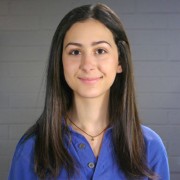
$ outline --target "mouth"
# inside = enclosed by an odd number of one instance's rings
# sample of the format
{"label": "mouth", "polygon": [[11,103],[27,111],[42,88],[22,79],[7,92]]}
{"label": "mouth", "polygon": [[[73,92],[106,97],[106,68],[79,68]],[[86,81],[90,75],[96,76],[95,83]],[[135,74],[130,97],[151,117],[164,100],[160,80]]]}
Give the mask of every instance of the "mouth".
{"label": "mouth", "polygon": [[101,77],[79,77],[78,79],[82,82],[88,84],[93,84],[97,82],[103,78],[103,76],[99,76]]}

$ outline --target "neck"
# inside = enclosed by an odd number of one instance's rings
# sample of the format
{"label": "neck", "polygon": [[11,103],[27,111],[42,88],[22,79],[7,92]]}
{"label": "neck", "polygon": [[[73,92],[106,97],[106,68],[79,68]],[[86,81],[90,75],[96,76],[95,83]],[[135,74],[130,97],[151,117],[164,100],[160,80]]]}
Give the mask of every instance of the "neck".
{"label": "neck", "polygon": [[92,134],[96,134],[100,132],[103,128],[107,127],[109,123],[108,114],[108,105],[109,97],[99,98],[87,98],[85,99],[79,98],[75,96],[74,99],[74,104],[71,114],[70,112],[71,119],[77,126],[88,132]]}

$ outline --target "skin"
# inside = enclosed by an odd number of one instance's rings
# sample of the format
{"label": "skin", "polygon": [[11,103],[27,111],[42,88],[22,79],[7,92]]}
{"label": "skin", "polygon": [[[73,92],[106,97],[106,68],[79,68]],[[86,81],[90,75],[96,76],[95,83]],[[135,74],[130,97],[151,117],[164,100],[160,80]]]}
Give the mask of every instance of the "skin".
{"label": "skin", "polygon": [[[121,73],[122,69],[118,61],[118,52],[117,47],[114,40],[113,35],[108,28],[98,21],[91,19],[85,21],[76,23],[70,28],[66,34],[64,39],[62,59],[63,63],[65,80],[73,91],[74,97],[74,102],[73,107],[70,113],[71,120],[78,126],[89,134],[96,135],[100,133],[104,128],[108,126],[108,108],[110,88],[113,83],[117,73]],[[74,129],[85,137],[90,144],[95,155],[98,156],[100,149],[101,143],[103,136],[104,132],[94,140],[96,141],[91,141],[89,136],[82,132],[72,125]]]}

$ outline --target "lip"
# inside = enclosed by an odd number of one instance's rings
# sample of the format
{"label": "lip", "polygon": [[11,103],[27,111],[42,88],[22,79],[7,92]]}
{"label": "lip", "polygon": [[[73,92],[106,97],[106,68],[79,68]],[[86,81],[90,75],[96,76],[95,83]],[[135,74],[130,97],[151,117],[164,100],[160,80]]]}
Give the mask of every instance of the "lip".
{"label": "lip", "polygon": [[101,77],[103,76],[99,77],[78,77],[79,80],[84,83],[89,84],[93,84],[97,82],[104,77]]}

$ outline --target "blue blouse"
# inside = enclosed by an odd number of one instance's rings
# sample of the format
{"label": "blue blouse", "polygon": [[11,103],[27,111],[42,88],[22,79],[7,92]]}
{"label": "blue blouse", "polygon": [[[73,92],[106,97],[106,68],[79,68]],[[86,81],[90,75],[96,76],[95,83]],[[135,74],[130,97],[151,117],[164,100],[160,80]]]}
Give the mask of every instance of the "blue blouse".
{"label": "blue blouse", "polygon": [[[104,136],[99,156],[96,158],[89,144],[85,138],[80,134],[76,132],[70,127],[70,131],[72,132],[72,143],[66,147],[68,151],[79,164],[77,173],[70,179],[73,180],[113,180],[127,180],[127,178],[123,172],[117,166],[114,156],[112,146],[112,139],[111,141],[112,133],[112,129],[110,128],[107,130]],[[21,180],[19,179],[28,180],[34,180],[38,178],[34,171],[34,151],[35,137],[32,137],[23,143],[18,143],[15,151],[10,170],[9,175],[9,180]],[[149,127],[142,126],[147,152],[146,151],[147,157],[148,165],[153,171],[159,175],[161,180],[170,180],[169,168],[168,163],[167,154],[164,146],[159,136],[153,131]],[[62,169],[57,179],[60,180],[64,180],[68,179],[66,171]],[[143,180],[148,180],[148,178],[143,178]]]}

